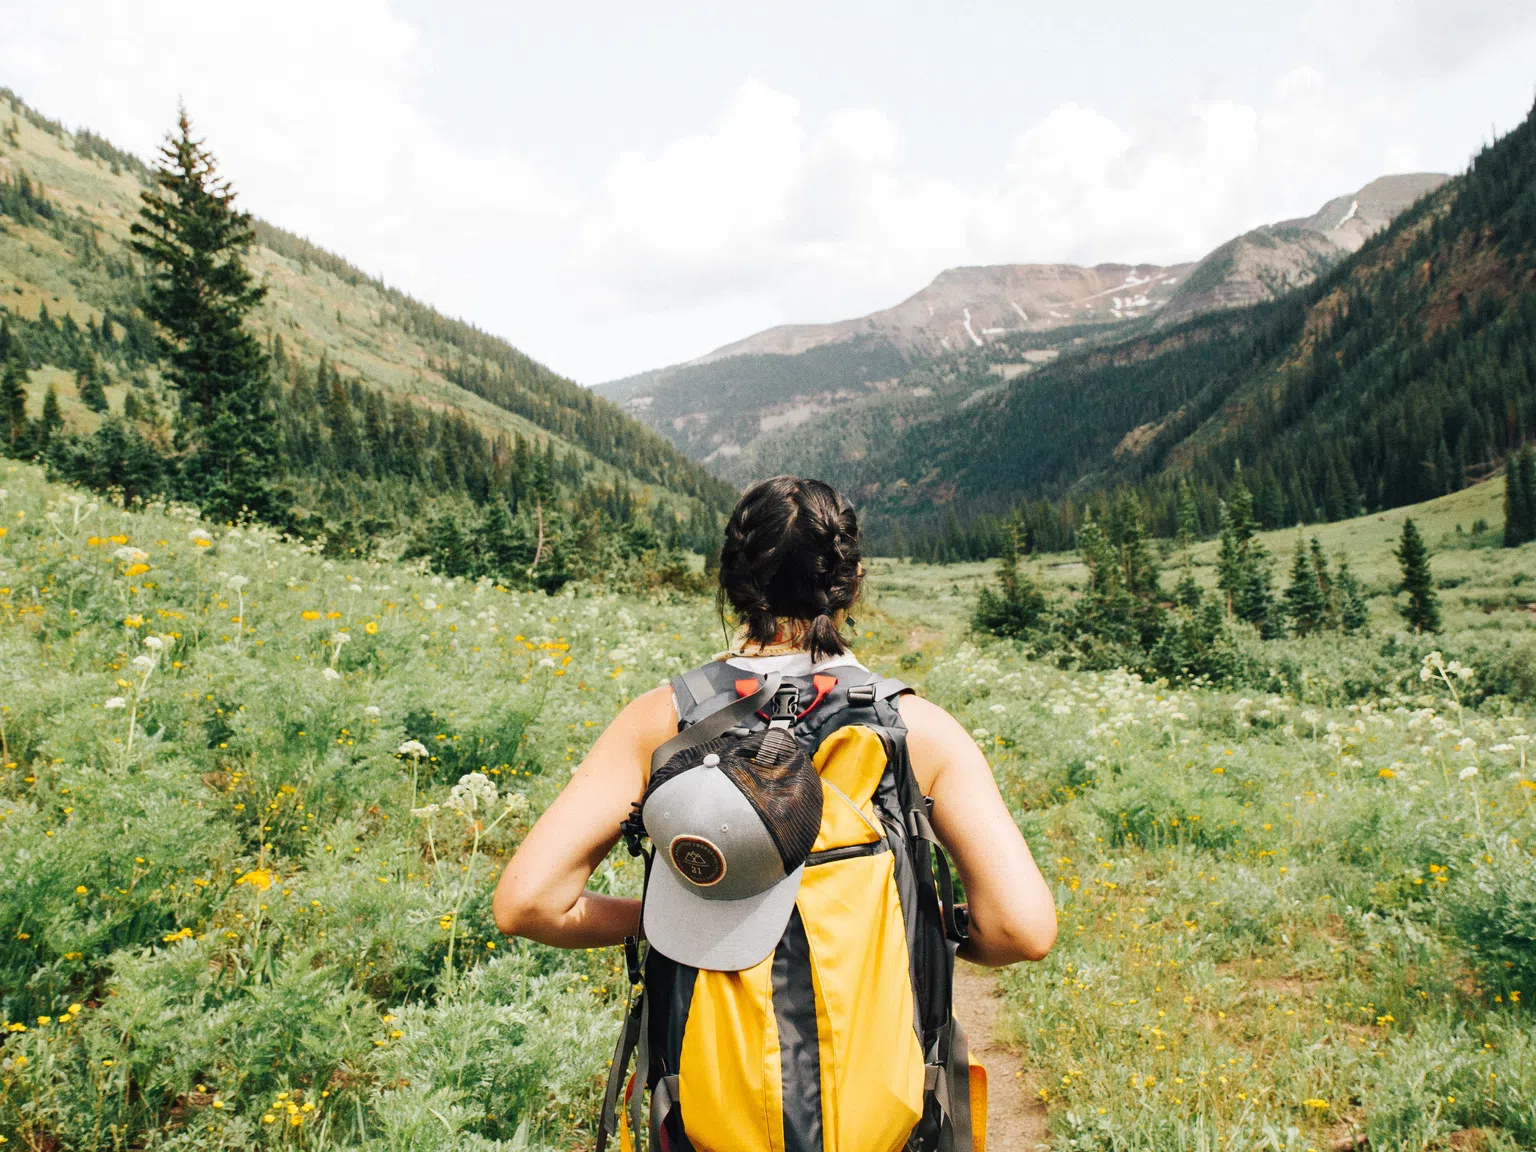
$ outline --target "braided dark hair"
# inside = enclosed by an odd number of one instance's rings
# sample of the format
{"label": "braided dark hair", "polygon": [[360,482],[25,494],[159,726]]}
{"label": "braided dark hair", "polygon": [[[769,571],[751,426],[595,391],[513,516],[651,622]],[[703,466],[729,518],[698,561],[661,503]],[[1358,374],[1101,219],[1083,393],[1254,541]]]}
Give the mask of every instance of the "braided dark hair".
{"label": "braided dark hair", "polygon": [[779,475],[756,484],[741,497],[726,526],[720,561],[718,601],[723,619],[726,604],[730,605],[752,643],[767,645],[776,641],[780,620],[804,622],[804,640],[814,660],[848,651],[836,617],[850,608],[858,595],[861,577],[858,520],[852,504],[824,481]]}

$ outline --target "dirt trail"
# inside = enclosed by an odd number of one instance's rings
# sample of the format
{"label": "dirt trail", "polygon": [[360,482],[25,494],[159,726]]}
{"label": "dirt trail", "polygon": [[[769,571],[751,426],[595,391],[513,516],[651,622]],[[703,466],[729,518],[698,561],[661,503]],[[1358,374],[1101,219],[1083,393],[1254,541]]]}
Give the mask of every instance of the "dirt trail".
{"label": "dirt trail", "polygon": [[955,970],[954,1011],[966,1033],[970,1049],[987,1070],[989,1089],[987,1152],[1030,1152],[1049,1143],[1045,1111],[1035,1094],[1036,1085],[1016,1054],[994,1042],[994,1027],[999,1008],[999,994],[993,977],[984,969],[959,960]]}

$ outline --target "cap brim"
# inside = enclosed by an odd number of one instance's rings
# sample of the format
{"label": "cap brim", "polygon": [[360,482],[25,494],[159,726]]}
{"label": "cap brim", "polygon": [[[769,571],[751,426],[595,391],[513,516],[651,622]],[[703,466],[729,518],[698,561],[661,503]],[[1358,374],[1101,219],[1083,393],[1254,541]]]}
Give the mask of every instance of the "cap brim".
{"label": "cap brim", "polygon": [[707,900],[693,891],[662,862],[651,870],[644,908],[643,927],[650,945],[673,960],[702,970],[739,971],[756,966],[773,952],[784,932],[795,903],[805,865],[801,865],[770,888],[755,896],[736,900]]}

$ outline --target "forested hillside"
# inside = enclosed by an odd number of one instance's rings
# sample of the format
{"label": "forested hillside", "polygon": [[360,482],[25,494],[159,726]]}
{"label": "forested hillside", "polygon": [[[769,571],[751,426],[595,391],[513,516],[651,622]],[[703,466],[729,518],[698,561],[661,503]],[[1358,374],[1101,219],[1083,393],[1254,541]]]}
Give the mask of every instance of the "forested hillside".
{"label": "forested hillside", "polygon": [[1104,264],[1089,268],[1057,263],[950,268],[919,292],[893,308],[836,323],[781,325],[717,349],[697,360],[597,386],[598,390],[735,485],[785,471],[844,476],[856,487],[870,436],[883,440],[892,426],[936,418],[1046,364],[1059,353],[1134,338],[1211,312],[1265,302],[1314,281],[1424,195],[1445,182],[1443,174],[1388,175],[1328,203],[1309,217],[1260,226],[1221,245],[1196,263],[1169,266]]}
{"label": "forested hillside", "polygon": [[[668,543],[703,548],[734,492],[617,407],[531,360],[504,341],[442,315],[293,234],[258,219],[247,263],[267,292],[251,320],[270,362],[286,487],[293,500],[293,523],[361,547],[381,533],[412,530],[433,514],[450,512],[471,523],[498,500],[535,535],[548,525],[572,537],[625,528],[637,518]],[[152,326],[143,312],[146,270],[128,237],[151,173],[143,162],[84,129],[72,133],[0,88],[0,362],[9,364],[6,450],[26,458],[68,439],[73,477],[132,496],[152,492],[172,443],[174,402],[162,373]]]}
{"label": "forested hillside", "polygon": [[1530,120],[1482,152],[1467,172],[1424,199],[1316,283],[1263,305],[1208,315],[1168,330],[1069,355],[962,408],[906,422],[839,477],[875,511],[876,530],[888,547],[902,534],[903,546],[974,551],[997,537],[987,520],[1025,503],[1028,526],[1045,546],[1065,546],[1084,502],[1123,484],[1136,486],[1153,530],[1172,534],[1179,482],[1190,482],[1204,531],[1215,528],[1217,504],[1240,461],[1255,489],[1257,513],[1266,526],[1333,519],[1432,498],[1487,476],[1536,430],[1536,123]]}

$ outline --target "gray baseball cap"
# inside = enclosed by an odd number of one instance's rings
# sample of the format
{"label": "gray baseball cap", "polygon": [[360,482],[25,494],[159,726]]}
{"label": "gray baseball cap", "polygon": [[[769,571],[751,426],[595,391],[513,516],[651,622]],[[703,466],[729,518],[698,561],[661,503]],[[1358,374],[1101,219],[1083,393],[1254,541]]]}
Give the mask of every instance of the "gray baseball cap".
{"label": "gray baseball cap", "polygon": [[773,953],[794,907],[805,864],[819,829],[822,797],[819,776],[793,737],[777,728],[733,742],[714,742],[677,755],[659,774],[642,805],[642,819],[656,852],[644,903],[643,928],[651,946],[672,959],[699,969],[737,971],[755,966]]}

